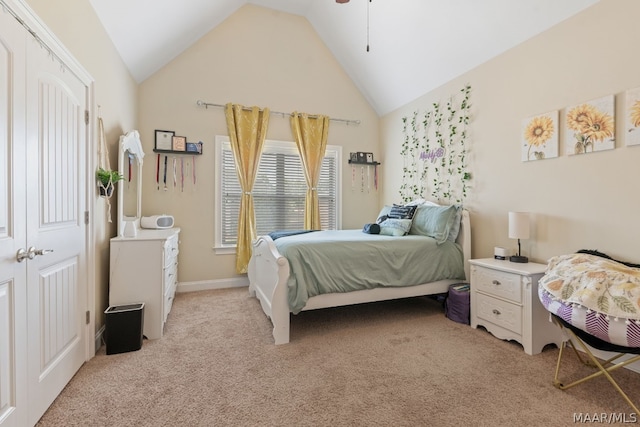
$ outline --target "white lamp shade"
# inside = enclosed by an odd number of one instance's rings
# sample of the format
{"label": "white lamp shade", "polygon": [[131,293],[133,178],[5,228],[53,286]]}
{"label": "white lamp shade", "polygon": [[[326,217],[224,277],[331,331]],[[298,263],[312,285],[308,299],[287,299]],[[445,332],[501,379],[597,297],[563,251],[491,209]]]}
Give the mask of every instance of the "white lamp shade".
{"label": "white lamp shade", "polygon": [[529,213],[525,212],[509,212],[509,238],[516,239],[528,239],[530,236],[530,230]]}

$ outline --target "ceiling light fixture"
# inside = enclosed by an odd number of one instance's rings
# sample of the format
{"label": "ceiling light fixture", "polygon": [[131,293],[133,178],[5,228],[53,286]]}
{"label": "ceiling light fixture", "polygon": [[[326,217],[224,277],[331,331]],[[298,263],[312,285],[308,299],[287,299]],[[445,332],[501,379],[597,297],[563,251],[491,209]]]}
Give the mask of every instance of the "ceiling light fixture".
{"label": "ceiling light fixture", "polygon": [[[367,41],[366,50],[368,53],[370,49],[369,42],[369,4],[370,4],[372,0],[369,0],[367,3],[367,35],[366,33]],[[349,2],[351,0],[334,0],[339,4],[344,4]]]}
{"label": "ceiling light fixture", "polygon": [[371,0],[369,0],[367,4],[367,42],[366,51],[369,52],[369,6],[371,2]]}

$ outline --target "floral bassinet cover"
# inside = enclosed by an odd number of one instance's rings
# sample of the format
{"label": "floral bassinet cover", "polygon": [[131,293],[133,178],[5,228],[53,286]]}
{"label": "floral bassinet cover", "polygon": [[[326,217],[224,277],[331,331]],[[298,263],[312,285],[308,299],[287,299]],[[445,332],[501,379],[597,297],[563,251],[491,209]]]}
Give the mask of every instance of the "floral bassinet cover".
{"label": "floral bassinet cover", "polygon": [[640,347],[640,268],[633,268],[613,260],[590,254],[579,253],[553,257],[549,261],[546,273],[540,280],[538,289],[540,300],[547,310],[563,319],[572,325],[607,342],[628,347]]}

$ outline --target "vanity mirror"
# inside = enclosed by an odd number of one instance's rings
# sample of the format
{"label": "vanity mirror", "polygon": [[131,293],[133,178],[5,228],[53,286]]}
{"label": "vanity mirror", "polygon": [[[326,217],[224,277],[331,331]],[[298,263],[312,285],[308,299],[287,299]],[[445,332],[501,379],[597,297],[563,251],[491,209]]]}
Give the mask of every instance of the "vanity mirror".
{"label": "vanity mirror", "polygon": [[141,214],[142,180],[142,173],[144,153],[138,131],[134,130],[120,137],[118,157],[118,163],[119,171],[125,179],[118,181],[118,235],[125,237],[134,237],[139,229]]}

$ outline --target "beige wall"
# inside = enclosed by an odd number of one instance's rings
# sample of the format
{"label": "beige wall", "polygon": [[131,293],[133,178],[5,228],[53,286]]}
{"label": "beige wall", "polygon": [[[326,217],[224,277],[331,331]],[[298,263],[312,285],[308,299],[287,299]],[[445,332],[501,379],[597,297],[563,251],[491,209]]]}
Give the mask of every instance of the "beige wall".
{"label": "beige wall", "polygon": [[[137,85],[128,71],[88,1],[66,0],[27,0],[28,4],[92,77],[95,81],[94,90],[96,104],[100,106],[110,151],[110,160],[112,167],[116,168],[116,149],[120,135],[136,127],[137,95]],[[103,199],[98,197],[96,192],[93,227],[95,232],[96,254],[96,288],[95,293],[96,331],[103,325],[103,312],[108,306],[108,286],[109,238],[116,235],[115,220],[116,216],[115,197],[111,198],[113,205],[112,211],[113,223],[108,223],[107,208]],[[91,180],[90,185],[95,185],[95,181]]]}
{"label": "beige wall", "polygon": [[[473,257],[491,256],[494,245],[516,247],[507,236],[507,211],[525,210],[533,213],[532,239],[523,242],[523,252],[538,261],[581,248],[597,248],[619,258],[633,259],[640,235],[634,212],[640,208],[640,196],[634,184],[639,181],[640,147],[625,147],[623,123],[624,90],[640,86],[640,61],[634,53],[634,17],[640,13],[640,5],[632,0],[603,0],[588,10],[379,119],[304,18],[248,4],[141,85],[139,91],[88,2],[60,0],[53,6],[47,0],[26,1],[95,79],[95,98],[105,122],[113,166],[118,135],[139,127],[147,157],[144,170],[143,215],[166,213],[176,216],[176,224],[182,228],[179,281],[187,282],[234,278],[234,256],[214,254],[214,137],[227,133],[222,108],[205,109],[195,106],[198,99],[216,103],[234,102],[288,112],[295,110],[363,121],[356,127],[332,122],[329,143],[343,146],[343,228],[357,228],[372,220],[381,204],[398,201],[402,162],[400,156],[401,118],[447,97],[468,83],[472,86],[473,121],[470,128],[472,187],[466,206],[472,211]],[[579,156],[567,156],[564,133],[560,132],[560,157],[526,164],[519,160],[522,119],[559,108],[561,129],[565,129],[565,107],[610,94],[616,94],[616,150]],[[152,152],[154,129],[166,129],[205,143],[204,154],[197,159],[198,183],[196,190],[187,193],[155,190],[155,159]],[[97,259],[96,313],[101,313],[108,304],[108,238],[116,234],[115,225],[107,222],[104,201],[95,198]],[[346,161],[349,151],[372,151],[381,162],[379,192],[369,194],[351,190],[350,169]],[[292,140],[288,120],[272,114],[268,139]],[[102,316],[97,316],[97,328],[102,324]]]}
{"label": "beige wall", "polygon": [[[640,15],[640,2],[632,0],[603,0],[589,9],[389,114],[381,118],[381,142],[383,164],[381,203],[398,202],[402,163],[399,153],[402,133],[401,118],[417,110],[421,111],[457,92],[467,83],[471,85],[472,120],[470,128],[470,162],[473,179],[467,206],[471,211],[473,238],[472,253],[474,257],[492,257],[494,245],[517,249],[516,242],[508,238],[507,212],[511,210],[529,211],[533,214],[532,237],[523,242],[523,253],[542,263],[550,257],[584,248],[597,249],[619,258],[638,261],[640,194],[640,146],[625,147],[624,112],[625,90],[640,86],[640,58],[637,54],[636,18]],[[564,137],[566,107],[611,94],[615,95],[616,149],[577,156],[565,155],[568,143]],[[560,157],[541,161],[521,162],[522,123],[525,118],[560,109]]]}
{"label": "beige wall", "polygon": [[[180,283],[223,279],[235,277],[235,255],[216,255],[214,251],[214,140],[216,135],[228,135],[223,108],[199,108],[195,101],[200,100],[221,104],[229,102],[264,107],[283,112],[298,111],[335,117],[361,120],[360,126],[331,122],[328,143],[343,146],[342,228],[357,228],[375,219],[379,203],[377,191],[369,194],[351,190],[351,173],[347,161],[349,151],[370,151],[378,158],[378,117],[333,57],[305,18],[247,4],[169,64],[140,85],[139,112],[140,130],[144,148],[149,157],[145,159],[143,186],[143,216],[164,213],[174,215],[176,224],[182,229],[179,262],[179,279]],[[170,130],[187,137],[190,142],[204,141],[204,154],[196,159],[197,187],[183,191],[158,191],[155,183],[156,159],[153,152],[155,129]],[[272,114],[266,139],[292,141],[289,120]]]}

